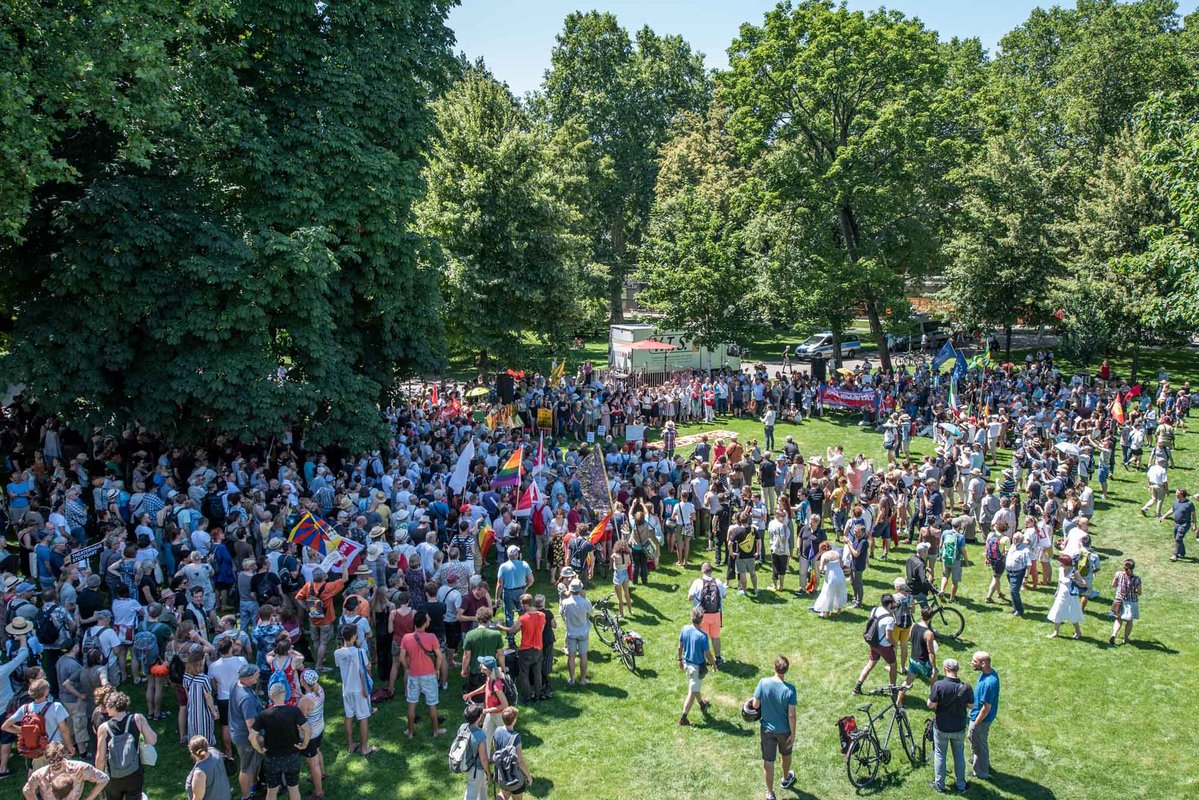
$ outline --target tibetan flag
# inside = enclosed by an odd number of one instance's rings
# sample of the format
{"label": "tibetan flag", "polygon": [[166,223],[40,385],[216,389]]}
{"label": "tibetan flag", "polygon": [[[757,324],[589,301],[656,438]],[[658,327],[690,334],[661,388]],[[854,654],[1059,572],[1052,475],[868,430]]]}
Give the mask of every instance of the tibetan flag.
{"label": "tibetan flag", "polygon": [[589,536],[589,540],[592,545],[597,545],[606,538],[609,534],[608,526],[612,516],[612,512],[609,512],[595,527]]}
{"label": "tibetan flag", "polygon": [[488,523],[481,523],[477,533],[477,539],[482,557],[485,561],[495,542],[495,535],[494,531]]}
{"label": "tibetan flag", "polygon": [[519,447],[512,455],[496,474],[491,484],[493,488],[514,485],[519,486],[521,478],[523,447]]}
{"label": "tibetan flag", "polygon": [[543,502],[543,498],[535,480],[529,484],[529,485],[519,499],[513,513],[515,517],[527,517],[531,515],[535,507]]}
{"label": "tibetan flag", "polygon": [[1118,423],[1123,424],[1125,423],[1126,419],[1125,411],[1117,391],[1111,410],[1112,416]]}
{"label": "tibetan flag", "polygon": [[330,538],[330,530],[328,524],[316,518],[309,512],[305,512],[299,518],[296,524],[291,530],[288,537],[291,541],[302,547],[308,547],[324,555]]}

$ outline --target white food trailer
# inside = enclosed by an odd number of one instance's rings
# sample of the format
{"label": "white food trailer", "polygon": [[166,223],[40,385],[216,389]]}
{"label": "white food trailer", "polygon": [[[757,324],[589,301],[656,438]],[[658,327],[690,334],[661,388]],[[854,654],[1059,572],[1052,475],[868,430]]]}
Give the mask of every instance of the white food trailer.
{"label": "white food trailer", "polygon": [[735,370],[740,368],[740,358],[729,354],[729,345],[722,344],[712,348],[698,346],[689,335],[678,332],[663,331],[649,324],[623,324],[610,326],[609,347],[609,367],[616,372],[627,374],[638,372],[650,373],[671,372],[679,370],[731,368]]}

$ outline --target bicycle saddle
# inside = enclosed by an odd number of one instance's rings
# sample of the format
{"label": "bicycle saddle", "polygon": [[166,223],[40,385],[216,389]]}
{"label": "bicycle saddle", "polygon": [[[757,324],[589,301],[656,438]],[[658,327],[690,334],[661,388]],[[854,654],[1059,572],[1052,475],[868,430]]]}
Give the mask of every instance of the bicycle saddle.
{"label": "bicycle saddle", "polygon": [[866,704],[862,706],[859,706],[857,710],[860,712],[868,714],[871,708],[871,704]]}

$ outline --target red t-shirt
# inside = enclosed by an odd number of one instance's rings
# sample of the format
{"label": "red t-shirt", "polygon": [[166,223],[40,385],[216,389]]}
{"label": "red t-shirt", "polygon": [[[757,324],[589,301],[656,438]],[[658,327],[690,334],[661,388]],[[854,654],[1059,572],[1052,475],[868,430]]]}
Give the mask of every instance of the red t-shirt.
{"label": "red t-shirt", "polygon": [[433,659],[429,657],[425,650],[435,653],[440,646],[436,636],[427,632],[413,632],[404,636],[401,645],[402,649],[408,654],[409,676],[418,677],[435,674],[435,664]]}
{"label": "red t-shirt", "polygon": [[415,631],[414,620],[414,611],[410,609],[407,613],[402,614],[397,610],[392,612],[393,642],[397,644],[401,644],[404,636]]}
{"label": "red t-shirt", "polygon": [[542,636],[546,622],[545,614],[536,610],[521,614],[519,621],[521,632],[521,641],[518,649],[523,650],[533,649],[542,650]]}

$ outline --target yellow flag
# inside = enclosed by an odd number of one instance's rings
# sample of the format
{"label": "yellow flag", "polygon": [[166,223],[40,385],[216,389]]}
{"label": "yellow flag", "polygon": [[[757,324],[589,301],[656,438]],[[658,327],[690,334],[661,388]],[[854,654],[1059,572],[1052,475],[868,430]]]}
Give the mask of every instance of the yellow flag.
{"label": "yellow flag", "polygon": [[553,366],[549,378],[549,382],[551,387],[557,386],[559,382],[563,379],[565,371],[565,359],[563,359]]}

